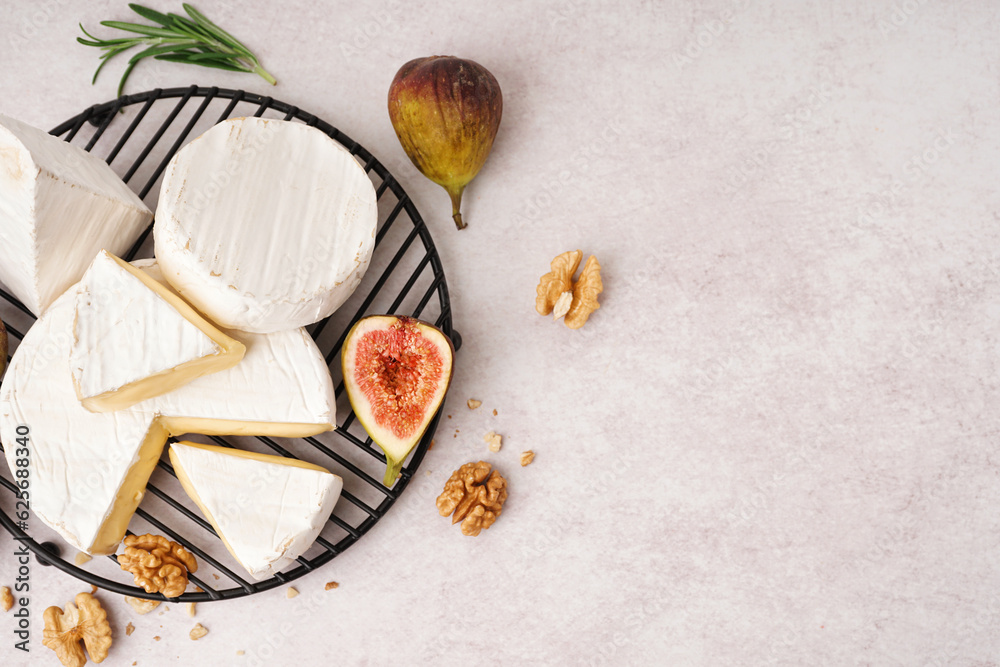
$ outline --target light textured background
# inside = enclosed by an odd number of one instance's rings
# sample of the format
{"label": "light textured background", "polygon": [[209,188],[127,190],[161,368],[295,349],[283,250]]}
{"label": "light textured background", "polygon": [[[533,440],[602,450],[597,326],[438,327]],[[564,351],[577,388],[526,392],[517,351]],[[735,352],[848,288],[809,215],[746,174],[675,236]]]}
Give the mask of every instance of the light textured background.
{"label": "light textured background", "polygon": [[[200,9],[248,43],[280,82],[273,90],[254,77],[165,64],[138,66],[128,90],[194,84],[242,87],[300,105],[345,129],[395,172],[432,226],[451,286],[456,326],[464,337],[443,434],[415,482],[383,523],[323,570],[296,583],[302,595],[289,601],[282,589],[231,602],[199,605],[198,619],[211,633],[194,644],[183,610],[139,618],[106,593],[117,637],[106,665],[211,664],[501,664],[854,665],[996,665],[1000,654],[1000,472],[997,359],[1000,324],[1000,197],[995,186],[1000,145],[1000,5],[981,1],[818,2],[746,0],[703,2],[406,3],[202,2]],[[439,52],[469,57],[491,68],[503,87],[505,112],[494,154],[466,196],[467,231],[452,229],[446,195],[409,166],[388,122],[384,98],[395,69],[411,58]],[[0,110],[48,129],[88,105],[113,97],[120,63],[90,86],[97,53],[74,43],[78,24],[130,17],[124,2],[8,2],[0,10]],[[576,333],[533,313],[534,286],[554,254],[576,247],[601,258],[606,286],[600,311]],[[482,456],[509,476],[512,496],[495,528],[472,540],[435,514],[434,497],[453,467]],[[41,610],[87,588],[62,574],[33,567],[34,664],[57,664],[41,643]],[[0,534],[0,584],[13,581],[12,539]],[[0,656],[24,664],[11,648],[13,619],[0,615]],[[480,435],[491,428],[507,436],[500,454],[487,453]],[[522,470],[516,456],[532,447],[537,463]],[[477,413],[463,406],[472,395],[485,401]]]}

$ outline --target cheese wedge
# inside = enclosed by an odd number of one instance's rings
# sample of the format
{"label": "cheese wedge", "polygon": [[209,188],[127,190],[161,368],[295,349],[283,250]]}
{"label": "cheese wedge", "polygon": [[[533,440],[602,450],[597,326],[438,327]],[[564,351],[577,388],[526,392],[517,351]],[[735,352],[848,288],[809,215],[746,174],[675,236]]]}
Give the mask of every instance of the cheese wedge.
{"label": "cheese wedge", "polygon": [[85,408],[97,413],[123,409],[141,401],[170,392],[201,376],[232,368],[243,358],[245,351],[243,344],[218,330],[172,291],[137,268],[102,250],[96,257],[76,289],[77,297],[70,362],[76,392]]}
{"label": "cheese wedge", "polygon": [[[58,299],[27,333],[14,355],[0,387],[0,434],[9,468],[18,480],[17,463],[26,459],[32,509],[38,518],[61,534],[73,547],[91,554],[114,553],[143,494],[147,482],[168,436],[191,432],[216,434],[235,433],[297,436],[312,435],[334,428],[335,398],[326,362],[309,336],[300,331],[242,341],[248,350],[242,362],[230,369],[202,377],[177,390],[115,412],[97,413],[86,411],[77,397],[69,364],[76,296],[71,290]],[[156,268],[152,260],[135,263],[155,278]]]}
{"label": "cheese wedge", "polygon": [[374,245],[377,219],[376,193],[370,179],[351,153],[321,131],[300,123],[256,118],[240,118],[219,123],[179,151],[165,169],[154,228],[155,253],[166,279],[187,301],[220,326],[251,332],[264,333],[293,329],[319,321],[340,306],[359,284],[367,268]]}
{"label": "cheese wedge", "polygon": [[151,221],[152,213],[104,161],[41,130],[0,115],[0,280],[34,315],[39,315],[61,294],[80,279],[98,251],[104,248],[117,255],[127,252]]}
{"label": "cheese wedge", "polygon": [[342,490],[342,479],[319,466],[293,459],[189,442],[181,442],[170,445],[169,458],[182,486],[214,528],[234,558],[257,580],[265,579],[292,563],[311,546],[329,518]]}

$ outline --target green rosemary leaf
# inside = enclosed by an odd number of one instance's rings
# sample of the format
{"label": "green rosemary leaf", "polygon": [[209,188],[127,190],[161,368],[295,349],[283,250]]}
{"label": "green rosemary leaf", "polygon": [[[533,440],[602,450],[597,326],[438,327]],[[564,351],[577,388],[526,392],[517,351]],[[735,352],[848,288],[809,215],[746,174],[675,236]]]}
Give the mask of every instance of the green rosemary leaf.
{"label": "green rosemary leaf", "polygon": [[133,64],[146,57],[186,50],[191,44],[165,44],[167,45],[152,46],[137,53],[130,58],[129,62]]}
{"label": "green rosemary leaf", "polygon": [[185,3],[183,7],[185,10],[197,24],[208,31],[214,36],[228,46],[239,51],[246,57],[251,59],[256,63],[256,59],[250,51],[238,40],[220,27],[215,24],[189,4]]}
{"label": "green rosemary leaf", "polygon": [[102,21],[101,25],[155,37],[174,37],[176,33],[169,30],[152,26],[147,26],[125,22],[115,21]]}
{"label": "green rosemary leaf", "polygon": [[134,3],[130,3],[129,8],[142,17],[157,23],[168,29],[172,27],[172,23],[168,16],[156,11]]}
{"label": "green rosemary leaf", "polygon": [[154,57],[158,60],[183,63],[215,68],[230,71],[247,73],[253,70],[219,61],[203,60],[192,60],[186,57],[182,54],[167,54]]}
{"label": "green rosemary leaf", "polygon": [[119,97],[133,68],[142,60],[146,58],[210,67],[231,71],[255,73],[274,86],[275,78],[261,67],[258,59],[250,50],[232,35],[214,23],[189,4],[182,5],[188,16],[171,13],[165,14],[132,2],[129,6],[137,15],[159,25],[148,25],[119,21],[102,21],[101,25],[135,34],[129,37],[114,39],[101,39],[91,34],[80,24],[80,28],[86,38],[77,36],[78,43],[102,50],[101,62],[94,76],[94,82],[106,63],[115,56],[136,46],[144,47],[130,58],[118,88]]}

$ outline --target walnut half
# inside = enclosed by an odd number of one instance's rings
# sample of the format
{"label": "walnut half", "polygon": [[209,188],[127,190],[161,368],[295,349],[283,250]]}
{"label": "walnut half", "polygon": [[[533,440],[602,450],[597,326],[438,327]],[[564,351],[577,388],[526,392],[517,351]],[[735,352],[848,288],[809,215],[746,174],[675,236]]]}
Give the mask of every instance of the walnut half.
{"label": "walnut half", "polygon": [[578,279],[574,282],[573,276],[582,258],[582,251],[576,250],[563,253],[552,260],[550,272],[542,276],[537,287],[536,308],[538,313],[544,315],[553,314],[555,319],[563,318],[567,327],[574,329],[581,328],[593,312],[599,308],[598,296],[603,290],[603,283],[600,275],[601,267],[595,256],[591,255],[585,264]]}
{"label": "walnut half", "polygon": [[67,667],[82,667],[88,662],[83,647],[93,662],[100,663],[107,657],[112,641],[112,631],[105,612],[96,598],[88,593],[80,593],[75,598],[76,606],[71,603],[67,603],[64,610],[56,606],[49,607],[43,613],[44,624],[43,645],[55,651],[61,663]]}
{"label": "walnut half", "polygon": [[141,587],[148,593],[160,592],[166,597],[179,597],[188,585],[188,572],[197,572],[197,561],[183,546],[160,535],[147,534],[139,536],[126,536],[124,542],[126,549],[116,557],[121,569],[132,573],[136,585]]}
{"label": "walnut half", "polygon": [[465,536],[478,536],[481,530],[489,528],[496,520],[508,495],[506,480],[485,461],[465,464],[453,473],[445,485],[444,490],[435,503],[441,516],[453,515],[453,524],[462,521],[461,530]]}

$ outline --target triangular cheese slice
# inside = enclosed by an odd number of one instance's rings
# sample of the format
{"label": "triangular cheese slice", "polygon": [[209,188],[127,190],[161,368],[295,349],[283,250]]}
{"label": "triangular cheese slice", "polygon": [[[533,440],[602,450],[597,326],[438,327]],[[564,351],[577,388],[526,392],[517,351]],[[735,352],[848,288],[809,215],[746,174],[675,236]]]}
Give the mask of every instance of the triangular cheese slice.
{"label": "triangular cheese slice", "polygon": [[181,442],[170,445],[169,456],[181,485],[214,528],[234,558],[257,580],[265,579],[291,563],[311,546],[329,518],[342,490],[342,479],[319,466],[293,459],[189,442]]}
{"label": "triangular cheese slice", "polygon": [[121,410],[144,400],[170,392],[202,376],[232,368],[243,358],[245,351],[243,344],[221,332],[172,291],[140,270],[103,250],[97,256],[78,285],[70,362],[76,393],[86,409],[96,412]]}
{"label": "triangular cheese slice", "polygon": [[[211,434],[236,433],[299,437],[331,430],[335,421],[335,402],[333,386],[325,360],[311,338],[302,330],[242,338],[248,350],[242,362],[231,369],[205,376],[173,392],[113,413],[92,413],[83,408],[74,389],[69,360],[76,294],[71,290],[58,299],[30,329],[14,354],[0,387],[0,435],[8,464],[16,479],[19,461],[27,460],[34,514],[78,549],[93,554],[114,554],[122,539],[168,436],[192,432]],[[146,273],[155,274],[155,262],[136,262]]]}
{"label": "triangular cheese slice", "polygon": [[0,115],[0,221],[4,221],[0,247],[0,281],[34,314],[39,315],[61,294],[80,279],[98,251],[105,247],[114,254],[124,254],[148,226],[153,214],[104,160],[39,129]]}

